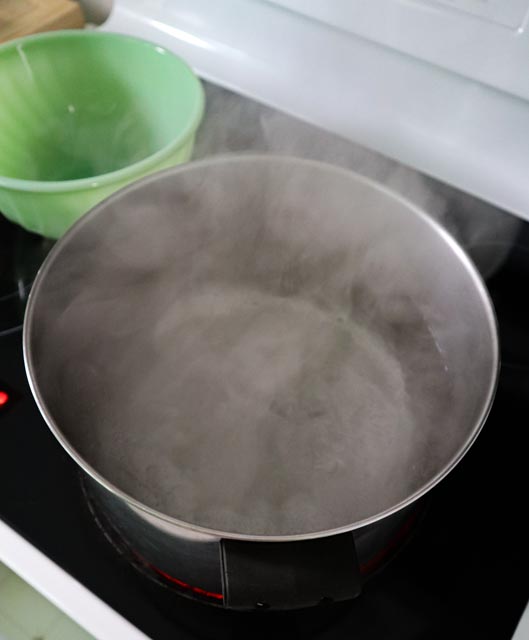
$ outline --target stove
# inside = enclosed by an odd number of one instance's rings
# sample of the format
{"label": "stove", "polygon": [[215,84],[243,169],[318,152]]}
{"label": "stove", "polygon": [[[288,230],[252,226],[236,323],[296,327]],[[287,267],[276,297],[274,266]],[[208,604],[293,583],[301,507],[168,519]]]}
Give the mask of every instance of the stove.
{"label": "stove", "polygon": [[[148,570],[139,559],[134,562],[97,515],[86,496],[77,468],[46,426],[32,398],[24,372],[21,329],[22,312],[33,277],[52,243],[35,236],[0,218],[0,520],[146,636],[154,639],[297,638],[381,640],[460,637],[501,640],[511,638],[529,598],[529,524],[524,511],[529,495],[525,469],[529,438],[525,425],[529,407],[529,312],[523,295],[529,278],[529,223],[309,125],[229,91],[207,84],[207,112],[196,146],[195,157],[244,150],[293,154],[318,158],[352,168],[404,192],[444,223],[462,242],[484,275],[497,311],[502,353],[502,367],[496,400],[486,426],[465,458],[431,493],[422,515],[391,552],[391,560],[366,583],[362,595],[352,602],[323,605],[304,611],[239,613],[222,610],[182,596],[186,586]],[[101,632],[100,638],[133,637]],[[241,122],[248,124],[243,134]]]}

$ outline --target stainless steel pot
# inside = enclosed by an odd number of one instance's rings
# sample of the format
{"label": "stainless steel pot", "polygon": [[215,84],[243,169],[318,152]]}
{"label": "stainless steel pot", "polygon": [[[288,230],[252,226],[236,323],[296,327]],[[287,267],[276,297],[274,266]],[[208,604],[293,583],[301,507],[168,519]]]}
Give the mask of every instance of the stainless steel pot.
{"label": "stainless steel pot", "polygon": [[55,246],[39,273],[28,303],[24,331],[25,362],[32,390],[48,426],[85,473],[95,501],[141,560],[190,589],[190,593],[230,608],[294,608],[353,597],[361,591],[363,566],[403,528],[414,503],[456,466],[471,445],[486,419],[494,394],[498,365],[498,342],[493,308],[481,279],[465,253],[443,229],[411,204],[376,184],[347,171],[319,163],[271,156],[234,156],[191,164],[146,178],[109,198],[79,221]]}

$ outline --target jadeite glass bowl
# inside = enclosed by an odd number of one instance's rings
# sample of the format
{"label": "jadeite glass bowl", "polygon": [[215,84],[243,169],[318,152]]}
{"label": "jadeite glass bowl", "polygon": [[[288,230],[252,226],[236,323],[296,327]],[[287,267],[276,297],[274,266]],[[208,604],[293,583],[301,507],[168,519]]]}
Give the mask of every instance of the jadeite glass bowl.
{"label": "jadeite glass bowl", "polygon": [[188,160],[192,152],[195,133],[203,114],[204,98],[200,81],[183,61],[162,47],[131,37],[88,30],[53,32],[19,39],[0,46],[0,212],[29,230],[53,238],[58,238],[83,214],[110,194],[142,176]]}

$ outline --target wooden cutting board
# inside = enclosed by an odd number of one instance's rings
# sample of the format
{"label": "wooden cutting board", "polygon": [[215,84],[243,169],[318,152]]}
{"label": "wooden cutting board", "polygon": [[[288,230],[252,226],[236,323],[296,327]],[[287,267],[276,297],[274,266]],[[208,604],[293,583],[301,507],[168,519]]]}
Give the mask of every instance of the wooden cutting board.
{"label": "wooden cutting board", "polygon": [[82,10],[78,2],[71,0],[0,0],[0,43],[19,37],[44,31],[63,29],[82,28],[85,22]]}

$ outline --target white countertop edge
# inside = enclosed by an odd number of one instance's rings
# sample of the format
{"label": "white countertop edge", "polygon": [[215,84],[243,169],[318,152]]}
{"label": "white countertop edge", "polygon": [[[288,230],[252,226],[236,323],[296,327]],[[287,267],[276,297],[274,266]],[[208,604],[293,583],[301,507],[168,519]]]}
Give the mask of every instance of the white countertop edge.
{"label": "white countertop edge", "polygon": [[529,640],[529,603],[525,609],[513,635],[512,640]]}
{"label": "white countertop edge", "polygon": [[33,587],[98,640],[149,640],[144,634],[78,582],[8,526],[0,520],[0,560]]}

